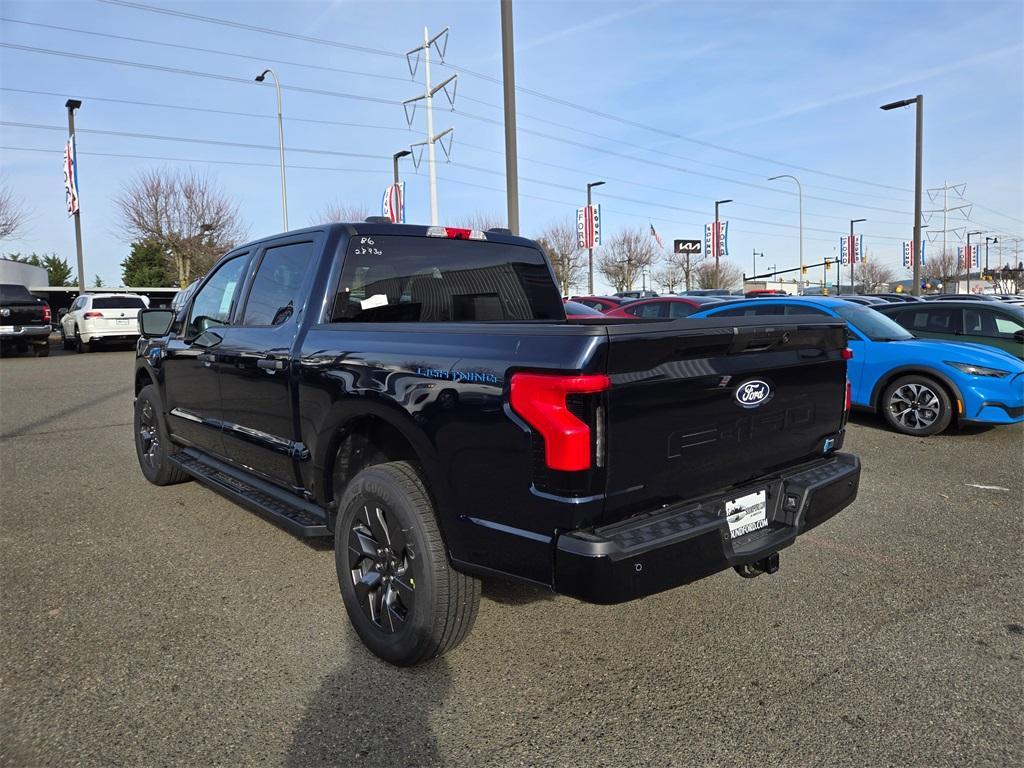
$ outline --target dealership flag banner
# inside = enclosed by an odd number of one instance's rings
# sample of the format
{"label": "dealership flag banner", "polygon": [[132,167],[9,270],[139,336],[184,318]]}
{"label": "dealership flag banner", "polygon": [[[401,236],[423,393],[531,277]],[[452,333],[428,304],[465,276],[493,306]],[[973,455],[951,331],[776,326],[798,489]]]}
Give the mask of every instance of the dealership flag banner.
{"label": "dealership flag banner", "polygon": [[592,248],[601,245],[600,228],[600,204],[585,206],[577,209],[577,224],[578,246],[582,248]]}
{"label": "dealership flag banner", "polygon": [[388,186],[384,193],[382,204],[382,212],[384,216],[387,216],[392,223],[405,223],[405,209],[404,205],[405,199],[404,190],[405,182],[400,182]]}
{"label": "dealership flag banner", "polygon": [[77,162],[75,146],[75,138],[72,134],[66,143],[64,153],[64,182],[68,215],[71,216],[79,213],[78,181],[77,174]]}
{"label": "dealership flag banner", "polygon": [[840,239],[840,261],[843,266],[848,266],[852,263],[864,262],[864,258],[862,234],[851,236],[842,236]]}
{"label": "dealership flag banner", "polygon": [[713,258],[717,258],[728,256],[728,221],[709,222],[705,228],[705,249],[708,255]]}
{"label": "dealership flag banner", "polygon": [[974,245],[970,246],[962,246],[957,248],[959,266],[966,271],[973,269],[977,269],[979,265],[979,246]]}
{"label": "dealership flag banner", "polygon": [[[909,269],[913,268],[911,257],[914,247],[913,241],[903,241],[903,267]],[[925,265],[925,245],[922,241],[919,251],[919,262],[922,267]]]}

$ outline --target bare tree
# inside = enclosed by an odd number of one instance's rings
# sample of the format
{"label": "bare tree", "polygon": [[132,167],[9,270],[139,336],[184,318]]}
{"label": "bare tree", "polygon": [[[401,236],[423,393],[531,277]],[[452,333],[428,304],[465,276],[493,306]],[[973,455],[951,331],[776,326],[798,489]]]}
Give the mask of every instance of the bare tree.
{"label": "bare tree", "polygon": [[739,267],[725,260],[720,260],[717,272],[715,267],[715,263],[711,260],[704,260],[694,270],[694,277],[698,288],[711,288],[730,289],[739,287],[742,280],[742,272]]}
{"label": "bare tree", "polygon": [[896,280],[895,269],[875,259],[868,253],[865,259],[857,263],[855,270],[855,277],[863,287],[863,291],[868,293],[880,291],[888,291],[891,283]]}
{"label": "bare tree", "polygon": [[141,173],[128,183],[114,201],[120,220],[120,227],[128,241],[147,240],[159,243],[176,273],[179,284],[183,287],[207,270],[221,253],[230,249],[245,236],[246,230],[240,220],[238,207],[213,181],[190,170],[153,169]]}
{"label": "bare tree", "polygon": [[937,254],[928,253],[924,267],[924,274],[926,281],[934,285],[940,282],[945,284],[956,280],[959,270],[958,259],[955,249],[939,250]]}
{"label": "bare tree", "polygon": [[20,235],[28,219],[28,214],[21,200],[15,197],[14,193],[4,181],[0,181],[0,240],[13,239]]}
{"label": "bare tree", "polygon": [[548,255],[563,296],[570,295],[572,288],[582,282],[584,269],[586,265],[583,251],[578,244],[578,237],[574,221],[568,219],[548,225],[536,238],[541,243]]}
{"label": "bare tree", "polygon": [[657,271],[652,273],[652,281],[658,284],[664,292],[673,293],[686,284],[686,275],[683,266],[673,259],[666,259],[661,268]]}
{"label": "bare tree", "polygon": [[475,211],[475,212],[457,219],[458,223],[453,225],[461,228],[472,229],[483,231],[494,228],[503,228],[507,226],[502,216],[493,212],[481,211]]}
{"label": "bare tree", "polygon": [[356,223],[364,221],[370,213],[366,206],[360,203],[350,204],[338,200],[324,207],[319,214],[311,219],[311,224],[322,224],[340,222]]}
{"label": "bare tree", "polygon": [[644,269],[649,268],[658,256],[658,249],[647,230],[641,227],[625,228],[612,238],[608,245],[601,248],[597,260],[598,270],[617,291],[631,290]]}

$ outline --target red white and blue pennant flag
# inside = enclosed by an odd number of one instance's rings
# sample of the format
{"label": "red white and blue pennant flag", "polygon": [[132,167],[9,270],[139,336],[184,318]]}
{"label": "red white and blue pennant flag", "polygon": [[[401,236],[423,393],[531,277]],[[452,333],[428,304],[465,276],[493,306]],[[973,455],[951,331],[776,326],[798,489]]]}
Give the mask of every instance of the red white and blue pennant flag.
{"label": "red white and blue pennant flag", "polygon": [[844,266],[848,266],[852,263],[856,263],[865,261],[862,235],[840,236],[840,263]]}
{"label": "red white and blue pennant flag", "polygon": [[708,256],[712,258],[716,258],[728,256],[728,221],[719,221],[706,224],[705,231],[705,250]]}
{"label": "red white and blue pennant flag", "polygon": [[77,214],[79,210],[77,163],[74,134],[66,142],[64,153],[64,183],[66,194],[66,203],[69,216]]}
{"label": "red white and blue pennant flag", "polygon": [[979,268],[979,246],[973,245],[958,247],[957,251],[958,257],[958,262],[961,269],[967,271]]}
{"label": "red white and blue pennant flag", "polygon": [[384,216],[387,216],[392,223],[405,223],[405,207],[404,182],[400,182],[388,186],[384,193],[382,204],[382,212]]}
{"label": "red white and blue pennant flag", "polygon": [[[913,250],[913,241],[903,241],[903,268],[912,269],[913,267],[911,259],[911,254]],[[922,267],[925,265],[925,244],[922,242],[919,249],[919,262]]]}

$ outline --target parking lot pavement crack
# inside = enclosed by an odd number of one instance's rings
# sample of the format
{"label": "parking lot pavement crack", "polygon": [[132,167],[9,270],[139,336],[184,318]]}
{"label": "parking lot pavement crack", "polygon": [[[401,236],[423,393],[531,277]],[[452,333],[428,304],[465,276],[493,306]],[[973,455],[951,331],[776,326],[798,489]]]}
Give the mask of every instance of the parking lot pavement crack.
{"label": "parking lot pavement crack", "polygon": [[89,431],[108,429],[114,427],[131,426],[133,421],[124,421],[92,426],[78,427],[70,427],[63,429],[50,430],[35,432],[15,432],[8,434],[0,435],[0,439],[8,440],[22,438],[73,433],[79,433]]}
{"label": "parking lot pavement crack", "polygon": [[73,414],[115,398],[122,397],[129,397],[132,393],[132,388],[129,386],[113,390],[99,396],[57,411],[6,433],[0,434],[0,439],[7,439],[29,434],[35,429],[61,420]]}

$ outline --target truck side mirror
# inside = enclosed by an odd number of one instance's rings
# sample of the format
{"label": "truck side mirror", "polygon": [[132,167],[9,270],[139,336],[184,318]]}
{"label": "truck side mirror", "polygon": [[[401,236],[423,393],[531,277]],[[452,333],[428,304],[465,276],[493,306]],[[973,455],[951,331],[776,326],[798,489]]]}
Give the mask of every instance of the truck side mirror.
{"label": "truck side mirror", "polygon": [[155,309],[139,309],[138,318],[140,333],[145,338],[161,337],[167,334],[175,318],[175,312],[169,309]]}

